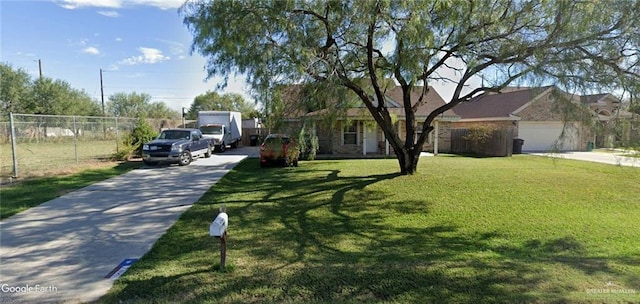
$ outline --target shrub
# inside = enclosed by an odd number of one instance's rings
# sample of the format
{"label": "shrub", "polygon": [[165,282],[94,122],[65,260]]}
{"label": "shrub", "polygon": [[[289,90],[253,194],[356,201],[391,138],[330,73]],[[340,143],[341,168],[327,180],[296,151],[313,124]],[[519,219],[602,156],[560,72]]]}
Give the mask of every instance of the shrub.
{"label": "shrub", "polygon": [[155,133],[146,119],[140,118],[130,133],[123,137],[118,148],[117,152],[113,153],[111,158],[114,160],[127,160],[133,156],[141,156],[143,144],[151,140],[157,136],[156,131]]}
{"label": "shrub", "polygon": [[319,146],[318,140],[317,136],[313,136],[313,135],[306,132],[304,128],[300,132],[298,138],[298,145],[300,156],[300,158],[308,160],[314,160],[318,150]]}
{"label": "shrub", "polygon": [[291,145],[289,149],[287,151],[287,162],[288,166],[297,166],[297,161],[299,158],[300,154],[300,150],[298,145]]}
{"label": "shrub", "polygon": [[495,128],[488,126],[475,126],[468,129],[468,133],[462,138],[468,141],[475,145],[479,145],[484,144],[490,137],[491,139],[492,134],[495,130]]}

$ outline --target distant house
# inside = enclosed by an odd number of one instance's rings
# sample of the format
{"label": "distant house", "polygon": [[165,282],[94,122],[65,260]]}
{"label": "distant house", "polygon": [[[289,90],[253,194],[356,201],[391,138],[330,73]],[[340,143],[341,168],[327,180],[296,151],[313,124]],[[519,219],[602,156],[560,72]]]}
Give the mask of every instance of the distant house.
{"label": "distant house", "polygon": [[[615,140],[628,140],[631,135],[631,128],[620,128],[619,132],[615,131],[616,124],[623,121],[631,121],[635,118],[633,113],[626,111],[621,108],[621,102],[613,95],[605,93],[605,94],[586,95],[581,97],[581,102],[586,105],[593,114],[599,125],[596,129],[594,143],[599,147],[613,147]],[[617,135],[621,138],[616,138]]]}
{"label": "distant house", "polygon": [[[325,109],[306,113],[289,106],[285,119],[289,133],[299,130],[302,123],[311,124],[312,132],[319,137],[319,152],[341,155],[390,155],[394,153],[383,133],[365,106],[360,106],[342,109],[343,115],[337,116],[335,123],[331,128],[314,123],[329,111]],[[442,152],[449,152],[451,135],[450,136],[451,122],[460,119],[454,112],[449,110],[438,117],[435,121],[436,131],[432,132],[423,146],[423,151]],[[406,138],[406,129],[405,124],[406,118],[402,101],[402,89],[398,86],[394,86],[385,93],[385,103],[391,115],[396,119],[395,126],[401,139]],[[441,96],[431,86],[424,98],[424,102],[416,108],[416,125],[420,125],[433,110],[445,104]],[[415,87],[410,97],[414,104],[417,102],[422,91],[422,87]],[[295,90],[290,90],[286,97],[289,101],[284,104],[292,104],[300,98],[295,94]]]}
{"label": "distant house", "polygon": [[616,111],[615,98],[608,94],[585,96],[577,96],[564,92],[553,86],[532,88],[507,88],[501,93],[484,94],[473,99],[469,102],[458,105],[453,110],[462,118],[454,123],[454,128],[467,128],[480,125],[504,129],[511,129],[515,138],[524,139],[523,151],[543,151],[558,150],[562,151],[585,150],[595,139],[593,125],[596,120],[609,120]]}

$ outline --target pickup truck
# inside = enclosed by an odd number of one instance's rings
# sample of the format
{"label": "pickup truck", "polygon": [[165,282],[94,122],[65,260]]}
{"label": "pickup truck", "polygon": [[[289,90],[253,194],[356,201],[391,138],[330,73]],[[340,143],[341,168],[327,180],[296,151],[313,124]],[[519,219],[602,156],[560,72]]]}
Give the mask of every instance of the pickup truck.
{"label": "pickup truck", "polygon": [[193,159],[201,156],[208,158],[212,155],[213,143],[211,139],[204,138],[199,129],[192,129],[169,129],[163,130],[157,138],[150,142],[144,144],[142,149],[143,161],[146,165],[154,165],[160,162],[167,163],[176,163],[181,166],[185,166],[191,163]]}

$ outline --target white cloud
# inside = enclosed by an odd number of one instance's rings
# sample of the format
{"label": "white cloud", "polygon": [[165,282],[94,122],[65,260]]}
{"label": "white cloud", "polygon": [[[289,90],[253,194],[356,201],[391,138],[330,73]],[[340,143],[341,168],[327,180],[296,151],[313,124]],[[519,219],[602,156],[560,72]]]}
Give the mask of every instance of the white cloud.
{"label": "white cloud", "polygon": [[184,0],[59,0],[58,2],[61,7],[68,9],[73,9],[87,7],[114,8],[120,8],[126,6],[150,6],[162,9],[174,9],[178,8],[183,4]]}
{"label": "white cloud", "polygon": [[122,1],[118,0],[60,0],[59,5],[67,9],[73,9],[85,7],[93,7],[114,8],[118,8],[122,7]]}
{"label": "white cloud", "polygon": [[124,40],[120,37],[116,37],[114,40],[117,42],[121,42]]}
{"label": "white cloud", "polygon": [[118,12],[116,11],[111,10],[109,11],[97,11],[98,14],[102,15],[107,17],[116,18],[120,16]]}
{"label": "white cloud", "polygon": [[113,64],[110,64],[112,65],[108,65],[110,66],[104,69],[106,71],[115,71],[119,70],[119,67],[117,65]]}
{"label": "white cloud", "polygon": [[33,53],[29,53],[17,52],[16,55],[21,56],[30,57],[34,57],[37,56]]}
{"label": "white cloud", "polygon": [[181,55],[185,53],[186,53],[186,46],[182,43],[175,41],[161,39],[157,39],[157,41],[167,44],[169,47],[169,51],[174,55]]}
{"label": "white cloud", "polygon": [[171,58],[167,56],[164,56],[160,50],[153,48],[140,47],[138,49],[141,55],[128,58],[121,61],[120,64],[130,65],[145,64],[153,64],[168,60]]}
{"label": "white cloud", "polygon": [[99,55],[100,53],[100,51],[95,47],[88,47],[86,48],[85,48],[81,51],[84,53],[95,55]]}
{"label": "white cloud", "polygon": [[125,1],[129,4],[134,5],[143,5],[157,7],[161,9],[175,9],[180,7],[184,2],[184,0],[129,0]]}

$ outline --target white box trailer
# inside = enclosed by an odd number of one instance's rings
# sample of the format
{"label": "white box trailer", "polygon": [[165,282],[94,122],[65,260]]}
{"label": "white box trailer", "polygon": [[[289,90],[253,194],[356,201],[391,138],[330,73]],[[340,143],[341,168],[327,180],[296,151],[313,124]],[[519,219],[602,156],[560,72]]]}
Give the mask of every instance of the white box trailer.
{"label": "white box trailer", "polygon": [[228,111],[198,111],[198,125],[204,137],[211,138],[213,139],[216,151],[223,152],[228,144],[232,149],[240,145],[242,136],[242,128],[241,126],[242,120],[240,112]]}

